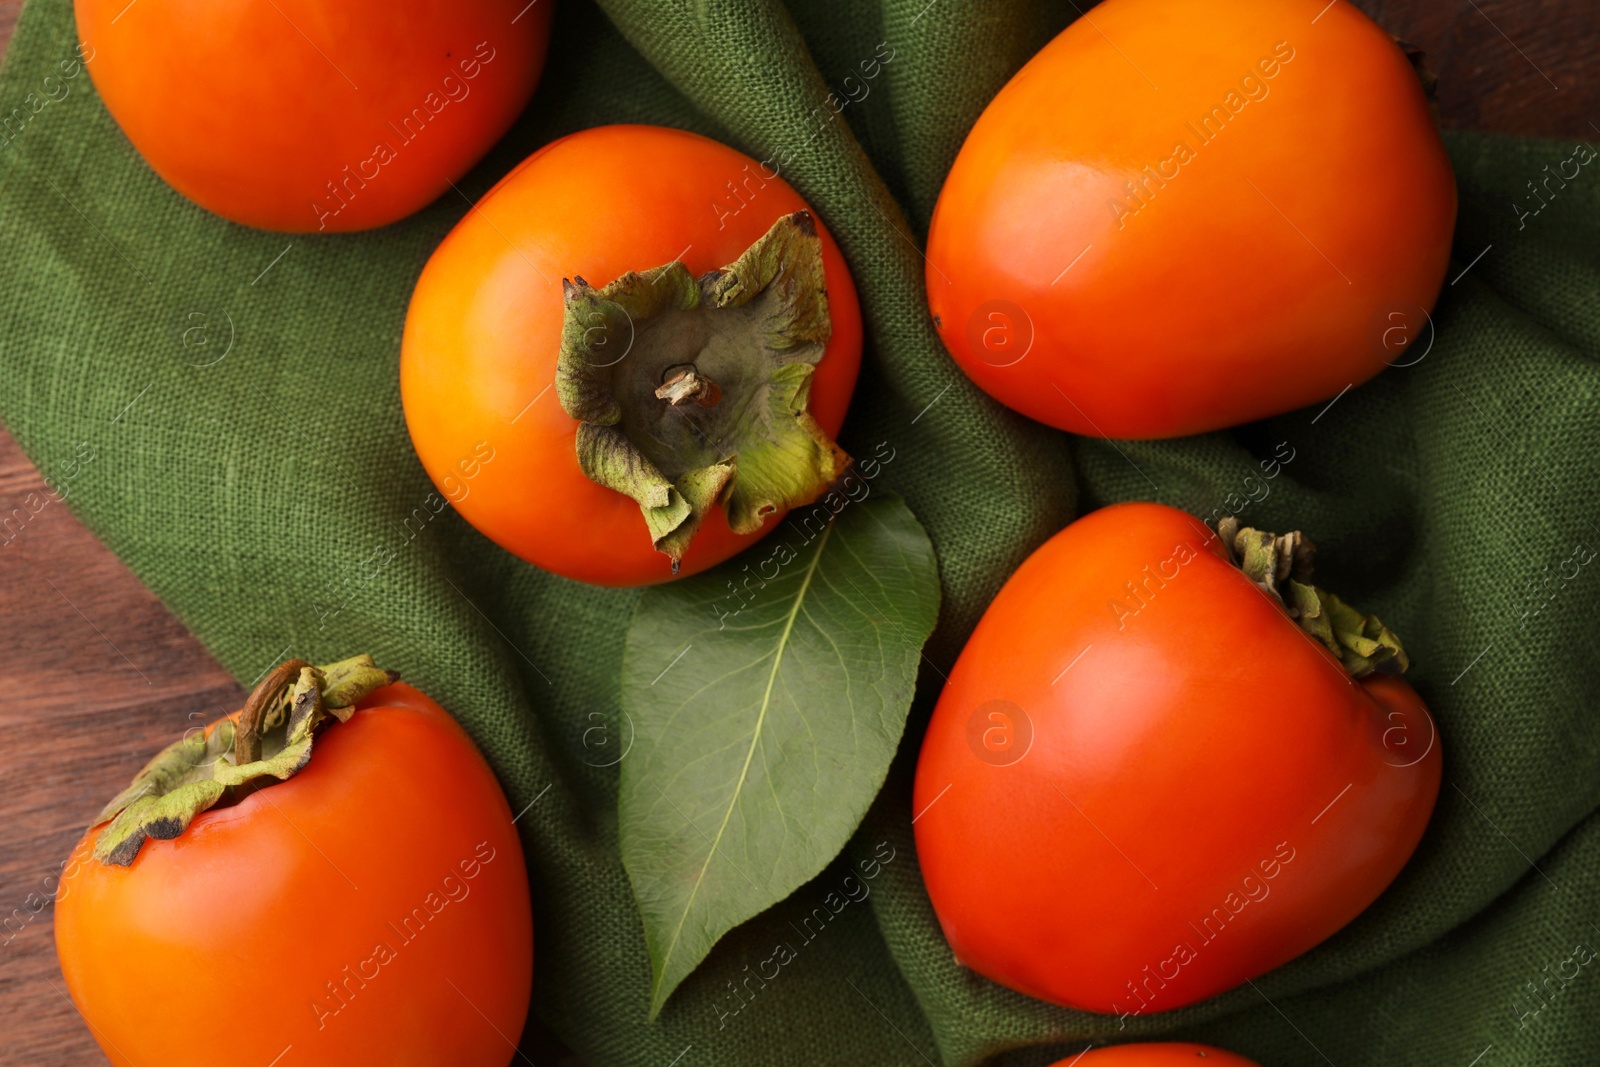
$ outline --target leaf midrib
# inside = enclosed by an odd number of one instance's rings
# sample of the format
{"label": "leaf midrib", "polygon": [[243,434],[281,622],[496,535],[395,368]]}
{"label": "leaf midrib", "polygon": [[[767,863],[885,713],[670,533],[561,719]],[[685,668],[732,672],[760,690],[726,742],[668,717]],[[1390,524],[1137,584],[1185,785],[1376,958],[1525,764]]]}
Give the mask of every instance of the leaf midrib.
{"label": "leaf midrib", "polygon": [[680,918],[656,976],[654,996],[663,984],[671,957],[681,940],[682,931],[711,861],[714,857],[743,789],[771,700],[771,694],[779,668],[789,643],[789,637],[834,526],[831,522],[824,530],[801,584],[780,636],[745,760],[721,822],[681,913]]}

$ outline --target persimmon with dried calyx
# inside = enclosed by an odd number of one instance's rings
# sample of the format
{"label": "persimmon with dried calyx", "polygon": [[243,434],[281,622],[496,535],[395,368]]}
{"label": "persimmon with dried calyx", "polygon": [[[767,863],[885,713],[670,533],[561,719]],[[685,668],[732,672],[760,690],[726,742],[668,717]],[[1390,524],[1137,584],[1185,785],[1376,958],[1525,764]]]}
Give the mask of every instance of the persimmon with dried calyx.
{"label": "persimmon with dried calyx", "polygon": [[1447,270],[1457,201],[1452,171],[1420,80],[1404,50],[1354,4],[1304,0],[1219,4],[1209,0],[1107,0],[1074,23],[1025,65],[991,102],[970,132],[945,182],[930,224],[925,288],[941,339],[966,374],[997,400],[1032,418],[1077,434],[1126,438],[1166,438],[1231,426],[1325,400],[1385,369],[1422,358],[1405,350],[1431,334],[1428,317]]}
{"label": "persimmon with dried calyx", "polygon": [[104,810],[80,843],[60,882],[55,915],[56,945],[68,991],[109,1060],[120,1067],[207,1067],[220,1061],[269,1064],[290,1049],[294,1064],[504,1067],[515,1054],[506,1042],[522,1032],[532,986],[532,929],[526,868],[508,804],[487,764],[463,730],[435,702],[362,656],[318,668],[295,659],[269,672],[241,710],[165,748]]}
{"label": "persimmon with dried calyx", "polygon": [[[540,567],[581,581],[616,586],[654,583],[714,566],[771,530],[788,509],[816,500],[850,462],[834,443],[859,371],[862,321],[849,271],[834,240],[795,190],[753,160],[706,137],[653,126],[613,126],[583,131],[545,146],[487,193],[438,248],[419,280],[409,308],[401,354],[401,388],[408,428],[423,465],[468,522],[505,548]],[[466,492],[451,492],[469,466],[474,476]],[[473,461],[481,446],[492,449],[493,462]]]}
{"label": "persimmon with dried calyx", "polygon": [[958,961],[998,983],[1052,1003],[1094,1012],[1139,1015],[1180,1008],[1244,983],[1312,948],[1354,919],[1401,872],[1428,823],[1440,784],[1441,754],[1432,719],[1418,694],[1399,676],[1409,659],[1392,631],[1311,582],[1312,544],[1298,533],[1276,537],[1223,518],[1215,534],[1191,515],[1157,504],[1123,504],[1080,518],[1037,550],[1012,576],[987,610],[948,676],[921,749],[913,805],[919,862],[935,912]]}

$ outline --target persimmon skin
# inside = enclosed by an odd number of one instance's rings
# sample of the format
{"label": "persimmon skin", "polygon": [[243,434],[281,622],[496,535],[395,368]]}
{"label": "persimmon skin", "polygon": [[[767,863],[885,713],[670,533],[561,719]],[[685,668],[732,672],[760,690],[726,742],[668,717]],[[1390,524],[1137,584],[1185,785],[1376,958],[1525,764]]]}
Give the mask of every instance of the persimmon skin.
{"label": "persimmon skin", "polygon": [[[505,1067],[523,1027],[531,993],[533,936],[526,868],[508,804],[486,762],[454,719],[414,687],[396,683],[366,697],[350,720],[319,735],[309,765],[290,780],[261,788],[234,806],[203,811],[175,840],[147,840],[129,867],[103,866],[90,856],[93,830],[78,847],[62,878],[54,911],[57,948],[67,988],[110,1062],[121,1067],[208,1067],[220,1061],[269,1064],[292,1044],[293,1063],[316,1067],[375,1062],[407,1067]],[[389,946],[390,959],[374,954],[380,943]]]}
{"label": "persimmon skin", "polygon": [[[970,132],[938,200],[927,242],[926,292],[941,338],[966,375],[1000,402],[1036,420],[1082,435],[1161,439],[1231,426],[1313,404],[1407,360],[1402,346],[1429,334],[1424,312],[1435,304],[1447,267],[1456,208],[1454,178],[1417,75],[1399,47],[1354,5],[1295,0],[1219,5],[1203,0],[1106,0],[1048,44],[996,96]],[[1225,118],[1201,128],[1215,106]]]}
{"label": "persimmon skin", "polygon": [[1059,1061],[1051,1067],[1260,1067],[1256,1062],[1216,1047],[1186,1042],[1157,1042],[1116,1045],[1091,1049],[1077,1056]]}
{"label": "persimmon skin", "polygon": [[[768,177],[755,160],[705,137],[663,127],[618,125],[585,130],[546,145],[500,181],[443,241],[420,276],[407,317],[401,356],[401,393],[411,438],[425,469],[466,520],[505,549],[548,571],[593,584],[633,587],[672,579],[670,559],[655,549],[636,501],[590,480],[579,467],[575,447],[578,422],[563,411],[553,389],[564,309],[561,279],[579,276],[598,288],[631,270],[642,271],[680,259],[695,277],[732,263],[780,217],[809,207],[781,177]],[[838,435],[859,371],[862,331],[857,295],[841,251],[819,220],[832,333],[812,379],[809,410],[829,436]],[[776,513],[755,534],[735,535],[719,506],[707,517],[681,562],[681,577],[723,562],[775,528],[784,516]],[[481,443],[494,451],[492,462],[471,463]]]}
{"label": "persimmon skin", "polygon": [[208,210],[246,226],[285,232],[349,232],[382,226],[416,212],[443,194],[498,141],[529,102],[543,65],[550,35],[552,0],[527,7],[526,0],[399,0],[398,4],[322,3],[315,0],[177,0],[129,5],[126,0],[74,0],[77,23],[93,83],[111,114],[146,163],[179,193]]}
{"label": "persimmon skin", "polygon": [[[1398,676],[1374,675],[1359,681],[1224,557],[1221,544],[1198,519],[1160,504],[1122,504],[1076,520],[1023,563],[991,604],[949,675],[923,743],[913,794],[920,868],[945,936],[963,965],[1029,996],[1085,1011],[1134,1015],[1173,1010],[1232,988],[1305,952],[1347,924],[1386,888],[1410,857],[1432,813],[1442,760],[1432,721],[1416,692]],[[1019,748],[986,750],[969,732],[1001,700]]]}

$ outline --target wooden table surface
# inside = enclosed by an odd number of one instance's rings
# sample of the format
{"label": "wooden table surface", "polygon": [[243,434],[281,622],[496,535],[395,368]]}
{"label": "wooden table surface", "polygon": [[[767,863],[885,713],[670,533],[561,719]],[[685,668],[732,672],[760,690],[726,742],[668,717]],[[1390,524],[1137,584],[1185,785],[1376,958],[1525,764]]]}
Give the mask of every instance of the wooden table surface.
{"label": "wooden table surface", "polygon": [[[51,503],[0,551],[0,722],[0,824],[6,838],[0,861],[0,1067],[50,1067],[105,1062],[64,990],[53,949],[50,898],[55,873],[99,804],[123,787],[146,758],[192,723],[207,721],[239,705],[243,691],[144,587],[60,503]],[[1585,139],[1599,139],[1600,86],[1593,74],[1600,35],[1594,0],[1362,0],[1361,6],[1392,32],[1424,50],[1439,79],[1439,101],[1445,125]],[[31,493],[46,494],[43,480],[9,435],[0,427],[0,513],[8,513]],[[0,0],[0,50],[10,38],[22,0]],[[97,743],[96,727],[117,721],[120,741],[110,748]]]}

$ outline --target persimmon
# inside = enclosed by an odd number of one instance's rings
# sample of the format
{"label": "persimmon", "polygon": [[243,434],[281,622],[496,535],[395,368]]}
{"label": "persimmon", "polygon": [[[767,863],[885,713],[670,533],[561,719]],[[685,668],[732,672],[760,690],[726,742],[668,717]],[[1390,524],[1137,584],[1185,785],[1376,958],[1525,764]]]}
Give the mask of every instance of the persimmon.
{"label": "persimmon", "polygon": [[410,436],[424,467],[466,520],[503,547],[541,568],[578,580],[617,587],[653,583],[699,571],[728,558],[774,527],[788,509],[815,500],[850,462],[834,443],[859,369],[862,331],[856,294],[843,255],[819,219],[780,176],[731,148],[693,133],[651,126],[608,126],[569,135],[536,152],[487,193],[438,247],[418,281],[407,316],[401,355],[401,391]]}
{"label": "persimmon", "polygon": [[1182,511],[1155,504],[1124,504],[1085,515],[1043,545],[1015,573],[990,605],[949,675],[921,749],[914,793],[919,864],[937,917],[958,961],[997,982],[1060,1006],[1127,1016],[1172,1010],[1220,993],[1302,954],[1356,918],[1400,873],[1428,824],[1440,784],[1441,754],[1432,719],[1419,696],[1399,675],[1409,660],[1394,633],[1310,582],[1311,543],[1297,533],[1276,537],[1223,518],[1216,533]]}
{"label": "persimmon", "polygon": [[153,170],[179,193],[212,212],[248,226],[286,232],[348,232],[381,226],[412,214],[440,196],[499,140],[528,103],[541,71],[549,42],[552,0],[401,0],[386,4],[281,0],[131,3],[126,0],[74,0],[77,24],[93,83],[119,127]]}
{"label": "persimmon", "polygon": [[268,673],[242,710],[170,745],[108,806],[77,848],[60,881],[55,916],[57,950],[68,991],[109,1060],[120,1067],[199,1067],[219,1063],[346,1065],[505,1067],[523,1027],[531,990],[532,930],[526,869],[510,809],[489,767],[460,726],[430,698],[359,657],[319,668],[294,660]]}
{"label": "persimmon", "polygon": [[1286,0],[1221,5],[1203,0],[1107,0],[1076,21],[1024,66],[990,103],[966,138],[937,201],[927,245],[926,293],[941,339],[966,375],[1002,403],[1032,418],[1079,434],[1127,438],[1171,437],[1231,426],[1321,401],[1411,358],[1405,349],[1430,332],[1428,317],[1447,269],[1457,203],[1452,172],[1418,75],[1402,48],[1353,4]]}
{"label": "persimmon", "polygon": [[1052,1067],[1260,1067],[1253,1061],[1216,1047],[1186,1042],[1153,1042],[1116,1045],[1090,1049],[1076,1056],[1059,1061]]}

